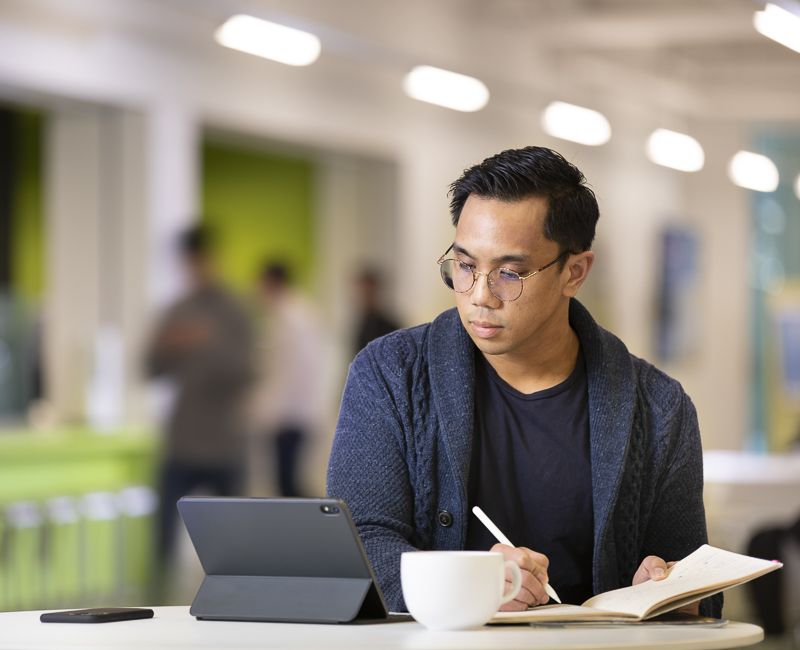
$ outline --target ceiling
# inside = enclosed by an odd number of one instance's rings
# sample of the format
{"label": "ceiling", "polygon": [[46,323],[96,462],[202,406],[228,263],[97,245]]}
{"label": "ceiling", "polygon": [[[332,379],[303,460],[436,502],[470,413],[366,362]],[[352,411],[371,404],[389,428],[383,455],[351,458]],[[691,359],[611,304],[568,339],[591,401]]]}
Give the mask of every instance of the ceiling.
{"label": "ceiling", "polygon": [[477,76],[487,84],[493,95],[521,103],[556,98],[594,106],[612,101],[689,118],[748,121],[800,121],[800,55],[758,34],[752,26],[753,12],[764,5],[751,0],[4,0],[0,8],[0,20],[34,20],[39,24],[58,21],[60,30],[67,24],[74,30],[109,29],[166,47],[212,51],[211,33],[229,14],[248,13],[310,30],[321,36],[324,58],[340,60],[351,67],[386,68],[400,75],[416,64],[426,63]]}
{"label": "ceiling", "polygon": [[485,81],[494,94],[559,93],[561,99],[589,101],[599,93],[694,117],[753,120],[800,120],[800,55],[756,32],[752,24],[753,13],[764,5],[753,0],[248,0],[225,2],[217,0],[166,0],[177,11],[192,11],[214,20],[228,12],[244,10],[268,18],[281,19],[316,31],[323,39],[323,50],[340,56],[407,66],[426,62],[476,76]]}

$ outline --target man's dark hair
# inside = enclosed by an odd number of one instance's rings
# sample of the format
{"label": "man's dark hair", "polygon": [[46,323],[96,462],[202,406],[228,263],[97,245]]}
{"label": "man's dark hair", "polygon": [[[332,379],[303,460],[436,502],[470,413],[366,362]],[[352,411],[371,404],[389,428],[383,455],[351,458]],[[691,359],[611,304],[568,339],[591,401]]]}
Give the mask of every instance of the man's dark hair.
{"label": "man's dark hair", "polygon": [[188,228],[182,232],[179,238],[179,248],[182,254],[187,257],[194,257],[206,254],[211,253],[214,244],[212,232],[208,227],[201,225],[196,225]]}
{"label": "man's dark hair", "polygon": [[588,187],[581,171],[558,153],[545,147],[530,146],[525,148],[505,150],[464,171],[461,177],[451,184],[449,193],[451,197],[450,208],[453,224],[457,225],[464,205],[470,194],[489,199],[495,199],[506,202],[515,202],[534,197],[541,197],[547,200],[548,207],[543,228],[545,237],[559,244],[561,250],[575,253],[589,250],[595,234],[595,228],[599,215],[599,208],[593,191]]}

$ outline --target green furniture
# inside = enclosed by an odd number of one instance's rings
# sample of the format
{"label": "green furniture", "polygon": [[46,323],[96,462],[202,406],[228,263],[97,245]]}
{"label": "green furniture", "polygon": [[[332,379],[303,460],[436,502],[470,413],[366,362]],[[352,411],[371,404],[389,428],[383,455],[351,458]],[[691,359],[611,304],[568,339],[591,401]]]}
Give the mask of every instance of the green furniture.
{"label": "green furniture", "polygon": [[25,431],[0,433],[0,602],[0,610],[67,607],[139,602],[146,601],[152,575],[152,527],[157,503],[153,488],[158,441],[154,435],[139,431],[122,431],[102,435],[81,428],[48,432]]}

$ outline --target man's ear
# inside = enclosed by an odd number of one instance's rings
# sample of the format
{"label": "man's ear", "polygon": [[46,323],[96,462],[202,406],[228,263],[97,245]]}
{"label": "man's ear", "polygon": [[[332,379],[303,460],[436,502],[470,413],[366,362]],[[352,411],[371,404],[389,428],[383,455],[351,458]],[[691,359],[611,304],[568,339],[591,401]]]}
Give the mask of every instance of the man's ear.
{"label": "man's ear", "polygon": [[563,295],[570,297],[574,297],[588,276],[594,260],[594,253],[591,251],[586,251],[576,254],[571,254],[568,258],[564,269],[569,275],[566,283],[562,291]]}

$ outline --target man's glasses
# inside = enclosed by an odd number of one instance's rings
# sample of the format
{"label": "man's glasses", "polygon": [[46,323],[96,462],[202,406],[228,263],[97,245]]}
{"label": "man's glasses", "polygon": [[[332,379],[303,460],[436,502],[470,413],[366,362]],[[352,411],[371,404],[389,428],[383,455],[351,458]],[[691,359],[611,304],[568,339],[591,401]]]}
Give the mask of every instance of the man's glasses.
{"label": "man's glasses", "polygon": [[487,273],[477,272],[471,264],[452,258],[445,257],[453,248],[452,244],[439,259],[440,273],[445,284],[451,289],[458,293],[465,293],[472,289],[478,277],[482,275],[486,276],[489,289],[496,298],[504,302],[509,302],[518,299],[523,290],[523,281],[554,265],[567,255],[570,251],[563,251],[553,260],[547,264],[522,276],[515,271],[501,267],[496,268]]}

